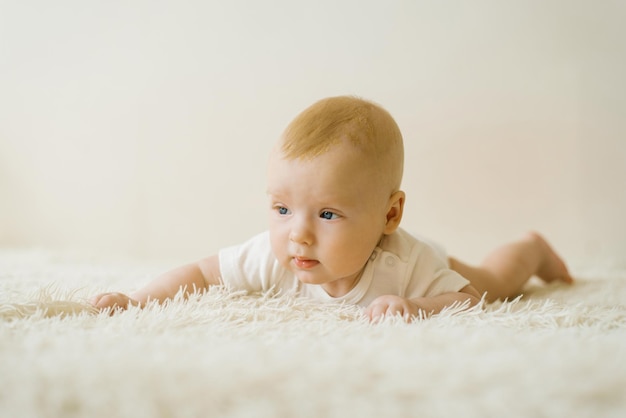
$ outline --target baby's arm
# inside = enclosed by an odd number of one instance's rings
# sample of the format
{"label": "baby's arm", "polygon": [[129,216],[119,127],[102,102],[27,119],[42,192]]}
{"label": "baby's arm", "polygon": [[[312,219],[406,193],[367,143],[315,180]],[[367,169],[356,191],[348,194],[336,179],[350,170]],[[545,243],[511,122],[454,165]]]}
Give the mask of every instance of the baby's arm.
{"label": "baby's arm", "polygon": [[160,276],[144,287],[133,293],[128,296],[121,293],[106,293],[98,295],[92,298],[91,302],[95,307],[101,309],[110,308],[120,308],[125,309],[129,304],[143,307],[149,300],[156,300],[162,302],[175,296],[182,287],[188,295],[198,289],[198,291],[207,289],[210,285],[217,285],[221,284],[219,263],[219,259],[217,255],[213,255],[196,262],[179,267]]}
{"label": "baby's arm", "polygon": [[469,301],[469,307],[476,305],[480,300],[480,295],[476,289],[471,285],[467,285],[458,292],[450,292],[431,297],[423,297],[410,299],[394,295],[384,295],[379,297],[372,301],[366,310],[366,314],[371,320],[375,320],[383,316],[389,316],[400,315],[408,320],[417,315],[421,311],[425,314],[439,313],[443,309],[456,303],[462,303]]}

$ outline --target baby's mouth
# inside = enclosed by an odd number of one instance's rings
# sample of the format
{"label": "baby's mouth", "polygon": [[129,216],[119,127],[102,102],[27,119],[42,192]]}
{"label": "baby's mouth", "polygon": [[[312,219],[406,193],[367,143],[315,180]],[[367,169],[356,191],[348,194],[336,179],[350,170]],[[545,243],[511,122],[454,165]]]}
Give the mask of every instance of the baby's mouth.
{"label": "baby's mouth", "polygon": [[293,257],[293,262],[296,267],[300,269],[304,269],[305,270],[310,269],[318,265],[319,261],[302,257]]}

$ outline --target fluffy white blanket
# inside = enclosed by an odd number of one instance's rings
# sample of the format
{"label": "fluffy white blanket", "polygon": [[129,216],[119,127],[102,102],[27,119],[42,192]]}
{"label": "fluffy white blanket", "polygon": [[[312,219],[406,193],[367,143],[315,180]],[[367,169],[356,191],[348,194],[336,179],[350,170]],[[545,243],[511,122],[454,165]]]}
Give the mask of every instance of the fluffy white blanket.
{"label": "fluffy white blanket", "polygon": [[38,252],[0,251],[0,416],[5,417],[325,417],[430,417],[434,416],[497,417],[626,416],[626,274],[600,272],[584,275],[573,285],[530,286],[524,298],[465,311],[453,310],[409,324],[393,318],[378,324],[369,324],[356,307],[320,305],[299,299],[230,293],[220,288],[191,299],[110,316],[89,311],[84,298],[102,290],[130,291],[149,280],[164,266],[102,262]]}

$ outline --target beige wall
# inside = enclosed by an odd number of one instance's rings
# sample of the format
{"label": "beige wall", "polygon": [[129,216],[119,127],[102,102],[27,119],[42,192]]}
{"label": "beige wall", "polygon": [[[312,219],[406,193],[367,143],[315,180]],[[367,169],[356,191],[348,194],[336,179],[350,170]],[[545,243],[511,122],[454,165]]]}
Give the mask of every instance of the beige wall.
{"label": "beige wall", "polygon": [[407,157],[404,187],[409,195],[404,227],[439,240],[454,254],[476,261],[492,246],[531,228],[543,231],[576,269],[626,267],[626,91],[623,80],[626,73],[626,3],[603,1],[363,1],[275,2],[207,1],[40,1],[4,2],[0,10],[0,247],[73,249],[148,258],[193,259],[238,242],[265,228],[264,170],[266,153],[287,122],[304,107],[325,95],[356,94],[381,103],[394,114],[405,136]]}

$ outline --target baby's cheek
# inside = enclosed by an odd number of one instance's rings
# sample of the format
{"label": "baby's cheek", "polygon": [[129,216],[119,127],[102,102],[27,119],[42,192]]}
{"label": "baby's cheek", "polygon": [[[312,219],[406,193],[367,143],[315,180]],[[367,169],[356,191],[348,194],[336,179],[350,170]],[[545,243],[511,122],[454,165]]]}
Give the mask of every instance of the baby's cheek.
{"label": "baby's cheek", "polygon": [[285,268],[289,268],[289,261],[285,254],[282,251],[273,249],[273,252],[276,258],[276,259],[281,266]]}

